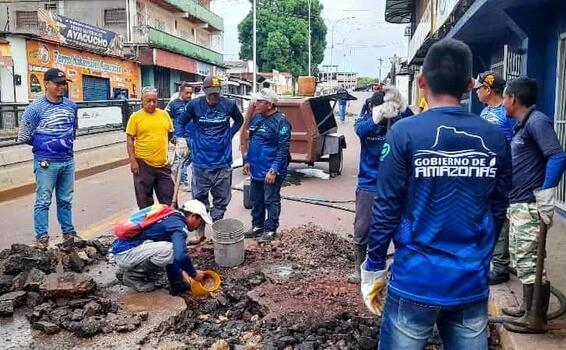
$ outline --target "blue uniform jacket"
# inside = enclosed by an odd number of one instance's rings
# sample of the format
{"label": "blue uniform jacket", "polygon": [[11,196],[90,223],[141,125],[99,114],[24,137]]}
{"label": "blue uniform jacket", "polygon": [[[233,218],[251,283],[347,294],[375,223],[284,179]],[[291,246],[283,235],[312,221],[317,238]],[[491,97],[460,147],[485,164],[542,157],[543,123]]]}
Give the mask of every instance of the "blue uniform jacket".
{"label": "blue uniform jacket", "polygon": [[[232,163],[232,138],[238,131],[243,123],[243,117],[239,110],[234,102],[222,96],[219,97],[219,102],[214,106],[210,106],[206,100],[205,95],[192,100],[185,106],[185,113],[176,118],[175,123],[175,137],[184,137],[191,136],[192,160],[192,164],[202,169],[210,170],[230,167]],[[230,126],[230,119],[233,119],[234,123]]]}
{"label": "blue uniform jacket", "polygon": [[266,117],[260,114],[255,114],[252,118],[249,125],[250,138],[248,152],[246,158],[246,162],[250,164],[252,179],[256,180],[263,181],[268,171],[272,169],[280,175],[284,177],[287,173],[287,168],[289,161],[289,151],[291,135],[291,127],[284,114],[278,111],[274,114]]}
{"label": "blue uniform jacket", "polygon": [[113,244],[112,253],[117,254],[136,247],[142,244],[144,240],[161,241],[167,241],[173,243],[174,264],[186,272],[192,277],[196,276],[196,271],[188,254],[186,246],[186,241],[189,230],[188,229],[185,216],[181,212],[177,212],[155,223],[146,229],[135,239],[128,240],[116,239]]}
{"label": "blue uniform jacket", "polygon": [[369,230],[368,261],[365,266],[372,271],[383,269],[389,244],[392,238],[396,248],[391,273],[389,292],[397,296],[428,305],[459,306],[484,300],[488,297],[489,266],[495,244],[505,217],[512,174],[510,146],[499,128],[458,106],[433,108],[417,116],[404,119],[394,125],[387,136],[388,151],[383,153],[377,185],[377,193],[373,211],[373,220]]}
{"label": "blue uniform jacket", "polygon": [[[361,115],[355,122],[355,129],[356,133],[360,139],[361,145],[358,181],[358,189],[363,191],[372,192],[376,192],[376,185],[381,154],[385,140],[385,136],[387,131],[387,123],[375,124],[372,118],[372,114],[368,107],[366,114]],[[403,113],[392,119],[392,124],[405,117],[414,115],[408,107]]]}
{"label": "blue uniform jacket", "polygon": [[480,115],[482,118],[498,126],[504,133],[507,140],[510,141],[512,140],[514,131],[513,131],[516,124],[515,120],[507,117],[505,108],[502,104],[494,107],[487,106],[483,109]]}

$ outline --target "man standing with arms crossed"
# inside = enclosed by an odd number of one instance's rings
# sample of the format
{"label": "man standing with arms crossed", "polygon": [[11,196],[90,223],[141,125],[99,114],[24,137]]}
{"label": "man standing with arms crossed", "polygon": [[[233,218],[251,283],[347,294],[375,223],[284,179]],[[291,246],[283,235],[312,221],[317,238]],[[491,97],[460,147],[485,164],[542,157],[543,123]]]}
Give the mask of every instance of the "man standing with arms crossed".
{"label": "man standing with arms crossed", "polygon": [[75,175],[73,146],[78,125],[77,108],[75,103],[64,97],[65,91],[69,81],[64,72],[53,67],[44,73],[45,89],[45,96],[31,103],[24,112],[18,137],[18,141],[33,145],[34,162],[33,166],[36,183],[36,195],[34,209],[34,225],[36,240],[39,245],[46,248],[49,242],[48,231],[48,220],[53,190],[55,190],[57,207],[57,216],[63,235],[63,240],[76,237],[76,232],[72,222],[72,203]]}
{"label": "man standing with arms crossed", "polygon": [[132,114],[128,122],[126,130],[127,138],[127,149],[130,162],[130,166],[133,177],[137,204],[140,209],[145,208],[154,204],[153,194],[154,190],[160,204],[171,205],[173,197],[174,187],[170,169],[167,165],[169,134],[173,132],[172,122],[166,111],[157,108],[157,90],[152,87],[145,87],[142,91],[142,109]]}
{"label": "man standing with arms crossed", "polygon": [[[474,88],[480,102],[486,105],[480,115],[484,119],[498,126],[503,132],[507,141],[510,142],[513,136],[513,129],[516,123],[513,119],[507,117],[507,113],[503,104],[503,91],[505,88],[506,82],[499,74],[491,71],[487,71],[479,75],[475,82]],[[490,285],[494,285],[503,283],[509,280],[509,274],[508,270],[510,261],[509,250],[509,221],[506,219],[495,247],[492,262],[493,267],[490,273]]]}
{"label": "man standing with arms crossed", "polygon": [[[380,350],[423,349],[436,324],[445,350],[465,349],[488,350],[488,283],[489,265],[494,246],[504,220],[508,202],[507,196],[511,185],[511,157],[509,145],[500,130],[494,125],[464,110],[459,104],[461,96],[474,86],[471,78],[472,56],[469,47],[460,41],[445,39],[431,46],[424,60],[423,72],[418,81],[429,103],[429,109],[420,115],[399,120],[391,129],[382,152],[376,199],[373,209],[374,218],[369,230],[368,257],[362,265],[362,292],[366,306],[374,313],[383,314],[379,344]],[[386,254],[392,238],[396,248],[385,302],[386,271]]]}
{"label": "man standing with arms crossed", "polygon": [[[185,113],[176,120],[176,152],[178,156],[185,157],[188,153],[188,149],[185,130],[190,122],[194,139],[190,142],[193,148],[192,165],[193,171],[192,186],[193,198],[199,200],[209,208],[209,192],[212,196],[212,207],[210,213],[213,221],[221,220],[231,199],[232,169],[232,139],[243,124],[243,117],[234,102],[220,95],[221,89],[221,82],[217,77],[207,76],[202,84],[205,95],[192,100],[187,104]],[[231,118],[234,122],[231,126],[230,122]]]}

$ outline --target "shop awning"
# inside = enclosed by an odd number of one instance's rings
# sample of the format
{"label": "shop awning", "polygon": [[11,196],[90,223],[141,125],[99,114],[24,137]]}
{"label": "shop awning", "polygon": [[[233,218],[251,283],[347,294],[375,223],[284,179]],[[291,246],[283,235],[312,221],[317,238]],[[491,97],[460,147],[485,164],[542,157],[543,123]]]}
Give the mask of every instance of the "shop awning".
{"label": "shop awning", "polygon": [[385,20],[390,23],[401,24],[411,23],[412,14],[413,14],[416,2],[416,0],[387,0],[385,10]]}

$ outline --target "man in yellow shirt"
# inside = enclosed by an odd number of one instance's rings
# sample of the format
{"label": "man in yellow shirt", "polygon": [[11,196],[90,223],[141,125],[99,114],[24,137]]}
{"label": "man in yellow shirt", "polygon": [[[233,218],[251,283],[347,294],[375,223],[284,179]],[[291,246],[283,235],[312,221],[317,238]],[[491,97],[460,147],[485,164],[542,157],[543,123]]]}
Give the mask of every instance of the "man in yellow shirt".
{"label": "man in yellow shirt", "polygon": [[131,171],[133,175],[136,199],[139,209],[154,205],[153,194],[154,190],[158,201],[162,204],[171,205],[174,189],[174,185],[171,174],[171,170],[168,166],[168,146],[169,134],[173,132],[173,125],[170,117],[166,111],[157,108],[157,90],[152,87],[147,87],[142,90],[142,109],[132,114],[127,124],[126,132],[127,136],[127,148]]}
{"label": "man in yellow shirt", "polygon": [[428,108],[428,103],[425,97],[422,97],[419,103],[419,105],[420,113],[421,113],[425,112]]}

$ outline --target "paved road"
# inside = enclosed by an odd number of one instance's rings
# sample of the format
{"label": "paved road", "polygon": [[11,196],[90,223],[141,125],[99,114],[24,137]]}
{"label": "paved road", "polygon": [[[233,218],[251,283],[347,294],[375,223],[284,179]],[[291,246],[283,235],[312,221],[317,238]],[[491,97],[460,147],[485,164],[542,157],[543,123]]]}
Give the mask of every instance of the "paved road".
{"label": "paved road", "polygon": [[[80,235],[91,237],[106,231],[120,218],[124,217],[136,207],[132,181],[128,166],[115,169],[76,181],[73,207],[75,224]],[[343,125],[339,125],[339,131],[345,133],[348,147],[344,156],[344,170],[342,175],[329,180],[292,177],[293,185],[285,186],[282,192],[285,195],[318,197],[332,199],[354,199],[358,163],[359,143],[353,129],[353,115]],[[344,235],[350,235],[352,230],[353,214],[344,211],[295,202],[283,201],[281,221],[282,229],[310,222],[315,222],[328,229]],[[0,250],[14,243],[32,243],[34,239],[33,234],[33,195],[27,195],[13,200],[0,203]],[[228,209],[227,217],[241,218],[247,225],[250,221],[249,211],[243,208],[242,192],[234,191],[232,201]],[[53,203],[50,214],[50,227],[49,231],[51,239],[56,242],[60,240],[60,233],[55,214],[55,207]],[[349,112],[356,115],[361,109],[361,102],[368,97],[369,93],[357,93],[361,100],[351,102]],[[233,186],[242,187],[245,177],[241,174],[241,169],[235,169]],[[234,159],[240,158],[237,137],[234,141]],[[316,169],[327,171],[327,163],[315,164]],[[290,169],[295,170],[307,167],[299,164],[292,164]],[[182,194],[182,198],[190,199],[188,194]]]}

